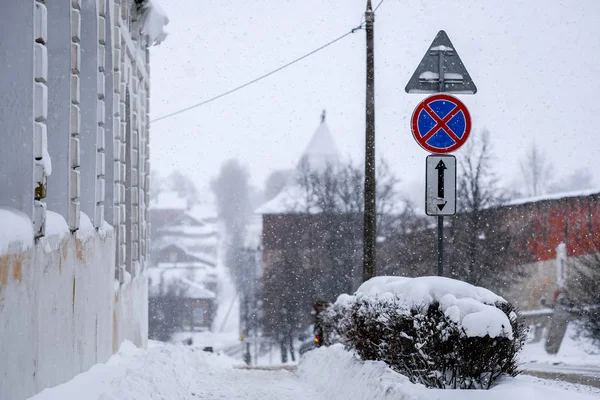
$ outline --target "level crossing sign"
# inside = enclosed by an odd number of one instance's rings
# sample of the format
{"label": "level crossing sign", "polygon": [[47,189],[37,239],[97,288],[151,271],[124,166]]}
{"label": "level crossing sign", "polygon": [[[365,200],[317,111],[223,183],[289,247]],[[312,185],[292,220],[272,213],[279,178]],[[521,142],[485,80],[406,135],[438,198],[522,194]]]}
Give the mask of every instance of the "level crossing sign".
{"label": "level crossing sign", "polygon": [[466,141],[469,136],[471,128],[471,119],[467,108],[460,100],[455,97],[445,94],[437,94],[426,98],[417,106],[413,113],[411,121],[411,126],[413,135],[418,144],[424,149],[432,153],[442,154],[454,151],[461,147]]}

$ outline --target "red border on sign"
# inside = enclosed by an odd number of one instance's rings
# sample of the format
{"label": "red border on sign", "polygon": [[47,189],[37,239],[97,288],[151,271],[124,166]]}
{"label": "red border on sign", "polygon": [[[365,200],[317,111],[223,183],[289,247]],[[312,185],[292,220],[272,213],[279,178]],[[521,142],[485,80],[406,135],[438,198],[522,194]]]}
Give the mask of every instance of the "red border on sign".
{"label": "red border on sign", "polygon": [[[432,153],[439,154],[449,153],[458,149],[465,143],[469,136],[471,129],[471,118],[468,110],[464,104],[456,97],[445,94],[437,94],[428,97],[419,103],[413,112],[411,120],[411,128],[413,136],[419,145],[424,149]],[[430,137],[447,123],[453,116],[462,111],[465,118],[465,131],[462,138],[458,138],[449,128],[444,130],[454,139],[455,144],[447,148],[442,149],[428,145],[426,142]],[[428,107],[430,103],[439,100],[445,100],[457,105],[445,118],[441,119]],[[423,109],[436,121],[436,126],[429,131],[425,136],[421,137],[418,128],[418,116]],[[439,124],[443,126],[438,128]]]}

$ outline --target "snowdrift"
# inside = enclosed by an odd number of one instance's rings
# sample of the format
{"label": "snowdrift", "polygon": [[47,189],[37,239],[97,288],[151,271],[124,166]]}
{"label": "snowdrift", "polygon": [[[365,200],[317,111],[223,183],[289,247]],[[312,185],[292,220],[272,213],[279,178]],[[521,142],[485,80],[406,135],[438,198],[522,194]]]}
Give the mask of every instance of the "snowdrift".
{"label": "snowdrift", "polygon": [[350,352],[344,349],[341,344],[319,348],[309,352],[300,360],[298,372],[301,379],[312,386],[327,399],[378,400],[474,400],[478,399],[493,400],[521,399],[534,400],[590,400],[597,397],[597,393],[584,387],[563,383],[542,380],[527,376],[519,376],[515,378],[506,378],[490,390],[453,390],[429,389],[422,385],[411,383],[408,377],[393,371],[382,361],[362,361]]}

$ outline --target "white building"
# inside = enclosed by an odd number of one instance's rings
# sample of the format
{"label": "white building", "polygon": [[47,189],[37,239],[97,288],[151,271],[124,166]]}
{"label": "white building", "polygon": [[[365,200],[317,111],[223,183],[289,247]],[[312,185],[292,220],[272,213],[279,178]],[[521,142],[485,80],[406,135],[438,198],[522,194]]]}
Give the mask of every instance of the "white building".
{"label": "white building", "polygon": [[149,100],[149,47],[165,38],[163,27],[169,21],[153,0],[12,0],[0,4],[0,131],[0,283],[0,399],[23,399],[43,389],[66,381],[96,363],[106,361],[125,339],[144,347],[147,339],[147,292],[145,259],[148,252]]}

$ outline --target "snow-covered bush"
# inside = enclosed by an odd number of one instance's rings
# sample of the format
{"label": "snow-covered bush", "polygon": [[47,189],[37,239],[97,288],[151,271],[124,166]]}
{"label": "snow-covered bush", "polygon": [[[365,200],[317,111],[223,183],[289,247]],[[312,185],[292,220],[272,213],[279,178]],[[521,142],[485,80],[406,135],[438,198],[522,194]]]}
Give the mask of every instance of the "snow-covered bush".
{"label": "snow-covered bush", "polygon": [[514,376],[518,374],[516,357],[524,342],[526,329],[520,320],[514,307],[504,299],[485,289],[447,278],[433,277],[412,278],[388,277],[378,277],[365,282],[353,296],[343,295],[320,316],[325,344],[340,343],[353,350],[364,360],[380,360],[385,362],[393,369],[407,376],[414,382],[435,388],[488,389],[503,374]]}

